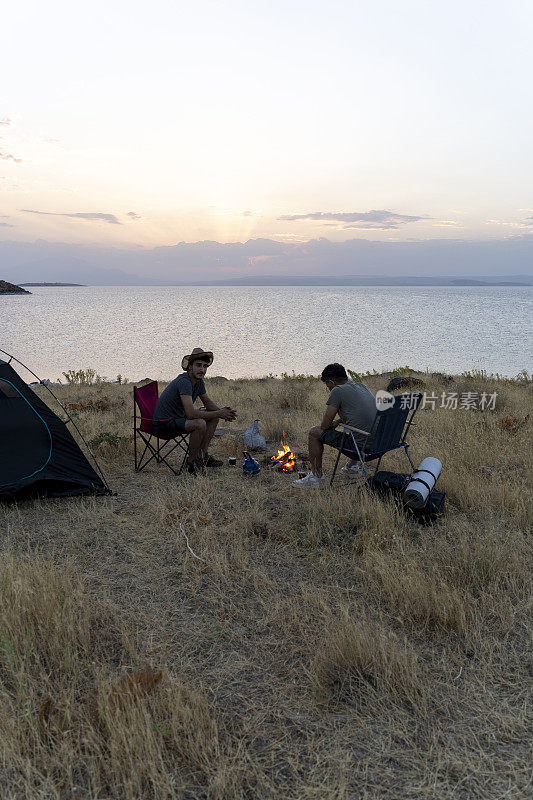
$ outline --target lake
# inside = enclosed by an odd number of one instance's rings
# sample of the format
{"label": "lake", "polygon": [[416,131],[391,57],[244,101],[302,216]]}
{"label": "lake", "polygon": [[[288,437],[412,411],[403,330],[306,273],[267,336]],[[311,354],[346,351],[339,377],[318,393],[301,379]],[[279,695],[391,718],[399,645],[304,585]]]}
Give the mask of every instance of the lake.
{"label": "lake", "polygon": [[56,381],[65,370],[91,367],[112,380],[119,375],[136,381],[146,377],[170,379],[181,371],[181,356],[198,346],[213,350],[216,358],[208,374],[229,377],[252,377],[289,372],[319,374],[325,364],[336,361],[357,372],[391,369],[400,366],[457,373],[475,368],[514,377],[521,369],[531,370],[531,328],[533,287],[88,287],[33,287],[31,295],[0,296],[0,346],[25,363],[41,377]]}

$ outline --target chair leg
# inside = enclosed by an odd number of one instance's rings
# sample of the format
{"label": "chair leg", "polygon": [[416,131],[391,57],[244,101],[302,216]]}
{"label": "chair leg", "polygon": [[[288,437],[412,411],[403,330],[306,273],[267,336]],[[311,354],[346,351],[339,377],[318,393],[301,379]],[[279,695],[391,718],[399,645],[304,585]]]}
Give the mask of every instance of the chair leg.
{"label": "chair leg", "polygon": [[161,445],[161,441],[158,437],[157,442],[157,448],[155,453],[156,461],[158,465],[162,463],[166,465],[170,470],[173,474],[177,476],[179,474],[172,466],[167,459],[167,458],[170,453],[165,454],[164,456],[163,451],[165,447],[170,442],[165,439],[163,445]]}
{"label": "chair leg", "polygon": [[179,471],[178,472],[179,476],[181,474],[185,465],[186,461],[189,451],[189,446],[187,441],[187,446],[185,450],[184,454]]}
{"label": "chair leg", "polygon": [[135,471],[138,471],[137,460],[137,407],[136,402],[134,396],[134,457]]}
{"label": "chair leg", "polygon": [[[368,472],[365,465],[364,454],[362,453],[352,432],[350,432],[351,439],[356,452],[364,474],[368,483],[369,477]],[[342,485],[350,485],[354,484],[359,483],[359,479],[357,478],[347,482]]]}
{"label": "chair leg", "polygon": [[[179,439],[165,440],[162,445],[159,441],[158,458],[158,463],[163,463],[177,476],[182,473],[189,450],[188,436],[181,435]],[[178,470],[174,469],[168,460],[170,456],[178,447],[185,451]]]}
{"label": "chair leg", "polygon": [[341,441],[341,444],[339,448],[338,453],[335,464],[331,479],[330,480],[330,486],[332,485],[335,477],[343,447],[345,442],[346,436],[346,431],[343,431],[343,437]]}
{"label": "chair leg", "polygon": [[363,458],[361,460],[361,464],[367,483],[370,481],[369,475],[365,465],[364,459],[364,455]]}
{"label": "chair leg", "polygon": [[[153,445],[151,445],[151,435],[147,441],[141,434],[141,437],[145,445],[140,458],[136,459],[135,467],[135,471],[140,471],[144,469],[156,456],[156,451]],[[144,459],[148,449],[152,455],[144,462]]]}
{"label": "chair leg", "polygon": [[147,465],[142,463],[147,450],[149,449],[149,444],[145,440],[145,445],[143,450],[135,465],[135,471],[140,471]]}
{"label": "chair leg", "polygon": [[405,449],[405,452],[407,456],[413,471],[414,473],[415,469],[416,469],[414,464],[409,453],[409,445],[404,445]]}
{"label": "chair leg", "polygon": [[[183,436],[176,440],[162,440],[158,437],[151,436],[147,439],[136,431],[134,437],[134,457],[135,471],[138,472],[142,470],[153,460],[158,464],[164,463],[171,471],[176,476],[180,475],[183,471],[189,450],[188,436]],[[180,447],[184,451],[184,455],[180,465],[179,470],[174,469],[167,459],[176,447]],[[139,458],[139,449],[137,443],[137,435],[140,435],[144,443],[144,448]],[[145,460],[148,450],[152,454]],[[155,438],[155,445],[151,443],[152,438]],[[174,444],[169,451],[167,447],[172,444]]]}

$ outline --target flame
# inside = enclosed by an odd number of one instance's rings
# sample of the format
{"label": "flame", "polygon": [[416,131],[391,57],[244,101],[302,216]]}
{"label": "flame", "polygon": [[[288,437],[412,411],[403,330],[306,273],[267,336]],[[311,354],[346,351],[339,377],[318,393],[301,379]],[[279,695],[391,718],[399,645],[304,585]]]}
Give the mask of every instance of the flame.
{"label": "flame", "polygon": [[271,457],[271,461],[278,464],[281,471],[288,472],[294,471],[296,463],[296,456],[291,450],[289,446],[284,443],[285,431],[283,430],[281,441],[281,447],[274,456]]}

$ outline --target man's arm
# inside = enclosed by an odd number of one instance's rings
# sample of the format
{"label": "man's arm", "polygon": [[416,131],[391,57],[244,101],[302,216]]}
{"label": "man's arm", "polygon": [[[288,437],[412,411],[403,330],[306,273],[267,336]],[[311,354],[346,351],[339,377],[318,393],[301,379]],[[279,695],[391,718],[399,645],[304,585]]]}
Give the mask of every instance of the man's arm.
{"label": "man's arm", "polygon": [[[203,419],[207,421],[214,419],[223,419],[227,421],[233,421],[236,416],[236,412],[228,408],[220,408],[211,402],[211,405],[216,407],[209,410],[204,411],[195,408],[192,399],[191,395],[187,395],[181,394],[180,396],[185,412],[187,419]],[[203,395],[202,399],[207,395]]]}
{"label": "man's arm", "polygon": [[[213,402],[206,393],[199,396],[208,412],[217,411],[224,415],[219,417],[228,421],[232,421],[236,418],[237,414],[235,410],[228,406],[220,407]],[[229,416],[228,416],[226,412],[229,412]]]}
{"label": "man's arm", "polygon": [[213,402],[206,393],[199,396],[203,404],[207,411],[217,411],[221,408]]}
{"label": "man's arm", "polygon": [[332,429],[336,427],[336,425],[333,421],[336,414],[338,410],[335,406],[331,405],[327,405],[323,418],[319,426],[324,430]]}

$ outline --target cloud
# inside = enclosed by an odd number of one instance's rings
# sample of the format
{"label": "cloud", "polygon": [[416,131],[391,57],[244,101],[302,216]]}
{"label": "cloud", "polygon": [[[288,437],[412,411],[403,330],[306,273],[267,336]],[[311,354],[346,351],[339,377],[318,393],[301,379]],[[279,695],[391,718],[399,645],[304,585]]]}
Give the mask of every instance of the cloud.
{"label": "cloud", "polygon": [[298,234],[288,233],[279,233],[272,233],[270,238],[274,238],[279,239],[277,238],[290,242],[296,242],[300,243],[308,240],[306,237]]}
{"label": "cloud", "polygon": [[[485,225],[495,225],[508,227],[515,228],[520,228],[529,227],[533,226],[533,221],[533,217],[529,217],[524,221],[512,221],[496,219],[490,219],[485,221]],[[532,221],[527,221],[528,219]]]}
{"label": "cloud", "polygon": [[72,213],[50,212],[26,209],[20,209],[20,211],[38,215],[51,215],[72,218],[77,218],[92,221],[102,221],[111,224],[121,224],[114,214],[99,212],[80,212]]}
{"label": "cloud", "polygon": [[304,214],[286,215],[278,217],[278,221],[294,221],[303,220],[318,221],[328,223],[343,223],[342,227],[346,229],[355,228],[388,230],[397,228],[401,225],[411,222],[417,222],[428,217],[404,215],[385,210],[374,210],[366,212],[316,212]]}
{"label": "cloud", "polygon": [[243,213],[242,211],[242,216],[249,217],[254,216],[254,213],[251,211],[244,211]]}
{"label": "cloud", "polygon": [[39,136],[37,141],[41,141],[50,146],[56,148],[58,148],[64,151],[68,151],[70,148],[66,145],[60,140],[56,138],[48,136]]}
{"label": "cloud", "polygon": [[18,158],[17,158],[11,154],[5,154],[0,152],[0,159],[7,160],[11,160],[16,163],[22,163],[22,159]]}
{"label": "cloud", "polygon": [[9,227],[13,228],[15,226],[9,223],[4,222],[0,222],[0,227]]}
{"label": "cloud", "polygon": [[127,212],[127,216],[135,220],[141,219],[141,216],[136,213],[137,212],[129,211],[131,212]]}
{"label": "cloud", "polygon": [[2,120],[0,120],[0,125],[7,126],[8,126],[11,124],[11,120],[9,118],[5,118]]}

